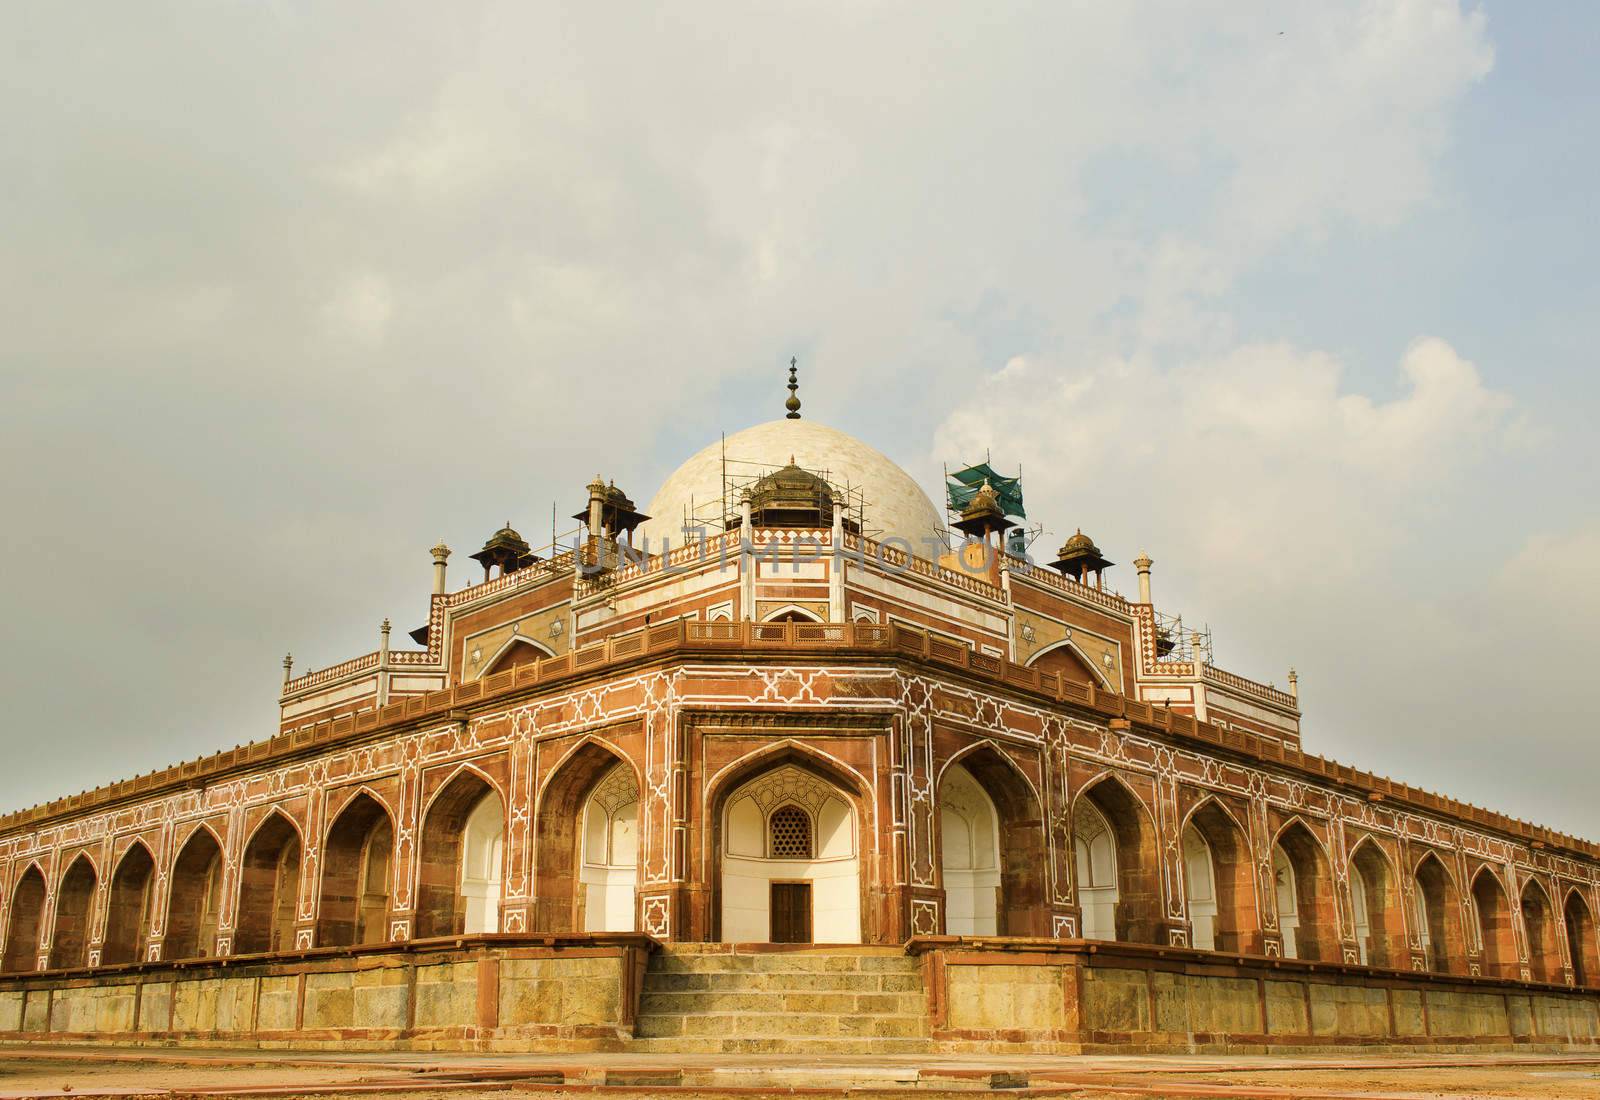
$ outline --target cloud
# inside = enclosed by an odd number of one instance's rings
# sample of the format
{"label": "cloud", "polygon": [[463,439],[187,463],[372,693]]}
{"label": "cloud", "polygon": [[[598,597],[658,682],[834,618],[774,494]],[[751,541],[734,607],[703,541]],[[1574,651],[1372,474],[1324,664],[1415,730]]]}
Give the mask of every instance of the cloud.
{"label": "cloud", "polygon": [[[1119,535],[1182,544],[1188,567],[1235,591],[1248,585],[1292,587],[1309,568],[1321,576],[1360,577],[1379,567],[1406,538],[1419,497],[1445,490],[1470,473],[1476,460],[1502,443],[1510,399],[1485,387],[1476,368],[1442,340],[1430,337],[1408,347],[1398,366],[1405,390],[1388,401],[1342,387],[1343,366],[1330,355],[1278,344],[1242,346],[1217,357],[1165,369],[1114,358],[1084,369],[1018,357],[990,378],[942,425],[934,444],[941,454],[975,454],[1003,438],[1008,459],[1021,460],[1037,514],[1057,516],[1051,538],[1065,536],[1087,516],[1118,515],[1145,528]],[[1139,502],[1136,511],[1118,503],[1130,495]]]}
{"label": "cloud", "polygon": [[[592,5],[399,3],[381,7],[141,7],[81,17],[63,5],[26,6],[0,51],[0,129],[23,155],[1,194],[0,492],[7,501],[4,672],[13,736],[37,749],[0,784],[0,804],[20,804],[269,733],[282,651],[314,667],[372,648],[377,620],[422,614],[434,540],[470,545],[509,516],[531,534],[565,513],[599,464],[637,499],[708,438],[774,415],[788,356],[801,355],[806,409],[935,477],[938,459],[985,449],[1024,463],[1030,498],[1058,535],[1080,523],[1122,558],[1147,547],[1157,559],[1157,597],[1217,619],[1227,660],[1247,674],[1301,662],[1316,732],[1335,724],[1351,750],[1406,703],[1395,683],[1418,651],[1458,651],[1425,631],[1459,621],[1448,603],[1497,572],[1518,548],[1462,529],[1507,507],[1481,497],[1486,459],[1540,445],[1494,363],[1430,318],[1388,382],[1349,349],[1302,336],[1291,303],[1267,325],[1243,308],[1243,288],[1286,255],[1314,265],[1327,240],[1384,237],[1451,196],[1447,159],[1463,102],[1496,64],[1483,13],[1446,0],[1197,6],[1052,4],[994,14],[963,4],[680,5],[643,15]],[[1450,700],[1472,682],[1453,672],[1425,693]],[[1365,289],[1350,280],[1314,291],[1340,301]]]}

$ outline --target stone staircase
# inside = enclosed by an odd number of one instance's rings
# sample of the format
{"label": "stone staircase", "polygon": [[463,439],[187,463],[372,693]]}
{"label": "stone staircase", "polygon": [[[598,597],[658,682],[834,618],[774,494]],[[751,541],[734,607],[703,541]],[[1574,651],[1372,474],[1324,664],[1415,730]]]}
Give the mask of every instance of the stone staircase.
{"label": "stone staircase", "polygon": [[855,946],[798,947],[726,944],[666,944],[650,959],[644,982],[633,1050],[666,1053],[921,1053],[929,1051],[928,1024],[920,963],[898,948]]}

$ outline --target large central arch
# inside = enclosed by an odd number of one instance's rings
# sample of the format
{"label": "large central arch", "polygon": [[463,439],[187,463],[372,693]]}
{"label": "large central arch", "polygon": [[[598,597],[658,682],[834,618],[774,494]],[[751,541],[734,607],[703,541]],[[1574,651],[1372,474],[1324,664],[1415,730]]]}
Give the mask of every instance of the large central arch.
{"label": "large central arch", "polygon": [[[708,807],[711,817],[711,890],[713,939],[735,942],[773,942],[775,938],[801,942],[859,943],[864,941],[867,871],[863,840],[870,832],[863,785],[843,769],[793,744],[766,751],[728,768],[714,781]],[[809,905],[809,935],[786,936],[783,928],[797,915],[789,908]]]}

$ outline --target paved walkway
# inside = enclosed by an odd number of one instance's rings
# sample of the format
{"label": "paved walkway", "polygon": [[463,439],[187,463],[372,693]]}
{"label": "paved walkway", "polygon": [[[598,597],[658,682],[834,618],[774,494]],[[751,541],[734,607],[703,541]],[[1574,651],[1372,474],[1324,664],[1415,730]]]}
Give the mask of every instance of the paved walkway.
{"label": "paved walkway", "polygon": [[874,1097],[916,1096],[922,1100],[980,1095],[1097,1098],[1357,1098],[1361,1100],[1600,1099],[1600,1057],[1551,1055],[1301,1056],[996,1056],[952,1055],[826,1057],[614,1054],[318,1053],[241,1050],[167,1050],[66,1047],[0,1048],[0,1098],[258,1097],[271,1098],[330,1096],[543,1098],[572,1097]]}

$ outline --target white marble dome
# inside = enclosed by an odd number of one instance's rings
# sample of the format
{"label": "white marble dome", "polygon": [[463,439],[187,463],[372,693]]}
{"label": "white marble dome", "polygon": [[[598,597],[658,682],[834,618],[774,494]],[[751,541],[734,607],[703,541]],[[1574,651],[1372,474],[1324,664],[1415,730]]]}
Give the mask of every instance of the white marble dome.
{"label": "white marble dome", "polygon": [[[882,453],[847,434],[808,419],[776,419],[727,436],[726,451],[731,473],[747,478],[794,462],[803,468],[825,474],[831,483],[860,490],[865,503],[865,528],[868,535],[880,539],[893,536],[909,541],[913,554],[926,558],[933,555],[927,539],[944,536],[945,524],[942,514],[912,477]],[[670,475],[644,510],[652,518],[639,528],[637,545],[648,545],[650,553],[659,553],[665,538],[675,547],[684,545],[684,518],[697,508],[702,521],[711,513],[704,507],[722,496],[723,445],[719,440],[699,451]]]}

